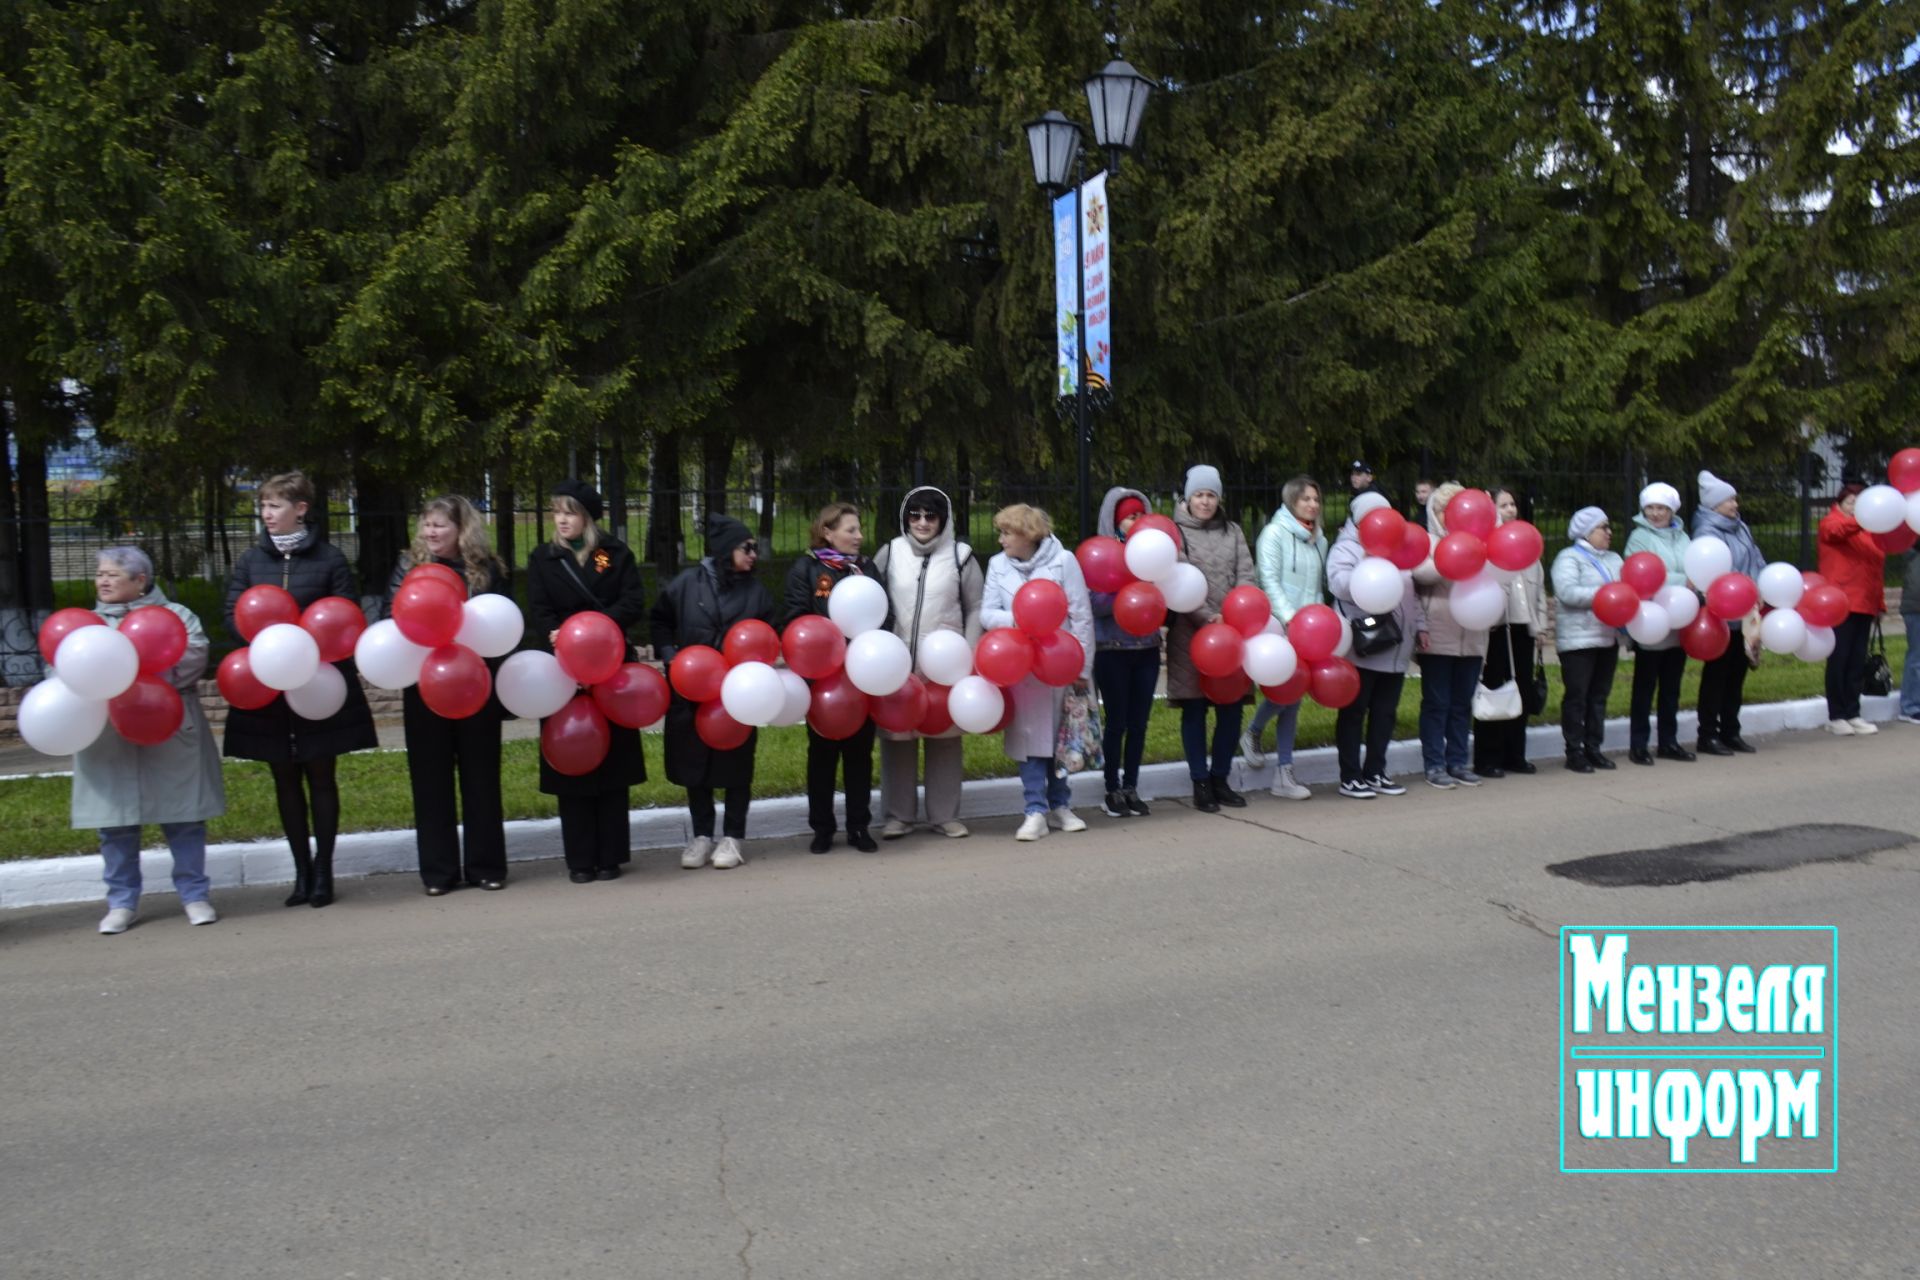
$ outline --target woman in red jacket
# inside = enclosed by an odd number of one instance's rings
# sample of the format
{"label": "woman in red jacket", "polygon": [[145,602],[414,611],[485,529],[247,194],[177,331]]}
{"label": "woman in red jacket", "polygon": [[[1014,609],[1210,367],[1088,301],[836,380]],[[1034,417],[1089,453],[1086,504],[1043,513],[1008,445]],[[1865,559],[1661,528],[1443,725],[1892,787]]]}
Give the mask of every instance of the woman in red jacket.
{"label": "woman in red jacket", "polygon": [[1852,482],[1843,487],[1836,502],[1820,523],[1818,533],[1818,570],[1828,581],[1844,590],[1849,602],[1849,616],[1835,628],[1835,647],[1826,664],[1826,694],[1829,716],[1828,731],[1838,736],[1875,734],[1878,728],[1860,716],[1869,640],[1873,625],[1884,611],[1884,551],[1853,517],[1855,503],[1864,486]]}

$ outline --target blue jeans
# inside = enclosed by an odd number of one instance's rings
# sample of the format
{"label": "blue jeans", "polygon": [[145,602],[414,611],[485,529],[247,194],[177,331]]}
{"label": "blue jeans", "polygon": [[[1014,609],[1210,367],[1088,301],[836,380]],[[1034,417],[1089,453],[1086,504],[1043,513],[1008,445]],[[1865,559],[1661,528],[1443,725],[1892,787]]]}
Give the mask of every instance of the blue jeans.
{"label": "blue jeans", "polygon": [[1249,731],[1256,746],[1266,725],[1270,722],[1276,723],[1275,762],[1277,766],[1288,766],[1292,763],[1300,703],[1280,704],[1263,698],[1256,710]]}
{"label": "blue jeans", "polygon": [[1920,613],[1907,612],[1902,614],[1908,645],[1902,672],[1899,694],[1899,707],[1902,714],[1920,717]]}
{"label": "blue jeans", "polygon": [[1419,721],[1424,767],[1427,771],[1465,769],[1469,762],[1472,695],[1483,663],[1482,657],[1448,656],[1426,654],[1421,656],[1422,697]]}
{"label": "blue jeans", "polygon": [[[142,890],[140,855],[142,826],[134,825],[100,829],[100,836],[109,908],[135,909]],[[209,900],[210,882],[205,872],[206,850],[206,826],[204,821],[159,824],[173,857],[173,881],[182,903]]]}
{"label": "blue jeans", "polygon": [[1022,783],[1024,799],[1024,812],[1029,815],[1046,812],[1051,809],[1070,807],[1071,789],[1067,776],[1059,771],[1053,759],[1042,757],[1029,757],[1019,763],[1018,772]]}
{"label": "blue jeans", "polygon": [[[1182,707],[1181,729],[1183,748],[1192,780],[1198,782],[1213,778],[1225,780],[1230,774],[1242,722],[1242,703],[1217,706],[1202,698],[1185,701]],[[1208,763],[1207,714],[1210,709],[1217,713],[1211,744],[1211,770]]]}
{"label": "blue jeans", "polygon": [[1137,786],[1160,664],[1158,648],[1098,650],[1094,660],[1094,676],[1101,698],[1104,721],[1103,745],[1105,782],[1108,792]]}

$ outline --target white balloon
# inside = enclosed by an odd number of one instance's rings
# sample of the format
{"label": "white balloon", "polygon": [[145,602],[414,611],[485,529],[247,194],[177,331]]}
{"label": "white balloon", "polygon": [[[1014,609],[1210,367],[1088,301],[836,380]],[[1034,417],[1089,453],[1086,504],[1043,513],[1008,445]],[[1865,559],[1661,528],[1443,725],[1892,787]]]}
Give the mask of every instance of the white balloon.
{"label": "white balloon", "polygon": [[313,636],[297,624],[280,623],[268,626],[256,634],[249,647],[249,661],[253,674],[265,686],[286,692],[300,688],[313,680],[321,663],[318,645]]}
{"label": "white balloon", "polygon": [[1151,528],[1139,531],[1128,538],[1125,544],[1124,557],[1128,569],[1140,580],[1158,583],[1172,573],[1178,561],[1178,550],[1171,537],[1160,529]]}
{"label": "white balloon", "polygon": [[1723,540],[1711,534],[1704,534],[1692,539],[1684,552],[1683,563],[1688,580],[1698,589],[1704,591],[1714,580],[1732,570],[1731,551]]}
{"label": "white balloon", "polygon": [[941,629],[921,637],[917,651],[917,663],[920,674],[934,683],[950,686],[973,671],[973,650],[961,633]]}
{"label": "white balloon", "polygon": [[1448,606],[1453,620],[1467,630],[1485,630],[1504,621],[1508,606],[1508,592],[1493,574],[1483,569],[1471,578],[1453,585],[1448,598]]}
{"label": "white balloon", "polygon": [[1400,569],[1390,561],[1382,557],[1368,555],[1353,568],[1349,583],[1349,594],[1354,604],[1369,614],[1385,614],[1396,609],[1405,594],[1405,580]]}
{"label": "white balloon", "polygon": [[1905,503],[1905,518],[1907,523],[1916,533],[1920,533],[1920,489],[1906,496]]}
{"label": "white balloon", "polygon": [[811,689],[805,680],[789,670],[780,669],[778,673],[783,689],[783,706],[780,714],[773,723],[777,726],[792,726],[802,723],[810,711],[811,699]]}
{"label": "white balloon", "polygon": [[1896,528],[1906,519],[1908,511],[1907,498],[1890,485],[1881,484],[1868,487],[1857,496],[1853,515],[1862,528],[1873,533],[1889,532]]}
{"label": "white balloon", "polygon": [[76,629],[63,638],[55,652],[54,673],[77,695],[84,698],[110,699],[128,691],[139,673],[139,656],[131,641],[114,628],[105,626],[87,626]]}
{"label": "white balloon", "polygon": [[1671,627],[1677,631],[1694,621],[1701,607],[1699,599],[1693,590],[1683,584],[1673,584],[1659,588],[1652,600],[1666,611]]}
{"label": "white balloon", "polygon": [[284,692],[287,705],[296,715],[309,720],[325,720],[340,711],[347,699],[347,687],[345,679],[339,669],[331,664],[321,663],[310,681],[304,685]]}
{"label": "white balloon", "polygon": [[356,644],[355,659],[359,671],[374,687],[400,691],[417,683],[423,663],[430,650],[407,639],[392,619],[385,619],[366,627]]}
{"label": "white balloon", "polygon": [[519,607],[509,597],[492,593],[484,593],[466,600],[463,606],[463,621],[455,641],[472,649],[484,658],[501,657],[513,651],[523,637],[525,622]]}
{"label": "white balloon", "polygon": [[912,657],[904,641],[890,631],[870,630],[856,636],[849,642],[845,659],[845,670],[852,683],[870,696],[887,696],[897,691],[904,685],[912,671]]}
{"label": "white balloon", "polygon": [[1243,669],[1256,685],[1264,686],[1282,684],[1296,673],[1298,662],[1297,654],[1290,642],[1282,636],[1263,632],[1246,641],[1243,659]]}
{"label": "white balloon", "polygon": [[1261,634],[1267,634],[1285,636],[1286,632],[1285,626],[1277,615],[1270,615],[1262,630]]}
{"label": "white balloon", "polygon": [[[1202,607],[1207,599],[1208,585],[1205,575],[1198,567],[1186,562],[1176,564],[1164,580],[1158,583],[1170,614],[1191,612]],[[1153,534],[1159,530],[1148,530]]]}
{"label": "white balloon", "polygon": [[[22,738],[36,751],[53,756],[72,755],[91,745],[108,725],[107,700],[79,695],[56,673],[29,689],[19,705],[16,721]],[[104,627],[90,627],[83,630],[109,631]]]}
{"label": "white balloon", "polygon": [[1005,696],[1000,688],[979,675],[968,675],[955,683],[949,692],[948,707],[953,722],[965,732],[978,734],[990,732],[997,726],[1005,710]]}
{"label": "white balloon", "polygon": [[516,717],[538,719],[553,715],[568,703],[578,690],[577,682],[565,673],[554,655],[543,651],[530,650],[514,654],[505,661],[495,675],[495,689],[504,707]]}
{"label": "white balloon", "polygon": [[1797,567],[1785,562],[1772,562],[1765,566],[1756,580],[1762,600],[1775,609],[1790,609],[1798,604],[1805,590],[1803,575]]}
{"label": "white balloon", "polygon": [[1672,623],[1667,611],[1655,601],[1643,601],[1634,617],[1628,622],[1627,629],[1630,636],[1641,645],[1655,645],[1666,639],[1672,631]]}
{"label": "white balloon", "polygon": [[1760,624],[1761,646],[1771,652],[1785,654],[1797,653],[1808,641],[1810,629],[1801,614],[1790,608],[1777,608],[1765,615]]}
{"label": "white balloon", "polygon": [[1353,639],[1353,630],[1349,622],[1343,617],[1336,644],[1331,656],[1337,658],[1348,658],[1351,654]]}
{"label": "white balloon", "polygon": [[833,587],[828,600],[828,616],[848,639],[874,631],[884,623],[888,607],[887,595],[884,587],[872,577],[861,575],[849,575]]}
{"label": "white balloon", "polygon": [[768,663],[748,661],[740,663],[729,670],[723,680],[721,699],[724,710],[740,723],[760,727],[771,726],[786,708],[787,692],[778,672]]}
{"label": "white balloon", "polygon": [[1806,636],[1796,652],[1798,658],[1807,662],[1823,662],[1833,653],[1836,643],[1833,627],[1807,626]]}

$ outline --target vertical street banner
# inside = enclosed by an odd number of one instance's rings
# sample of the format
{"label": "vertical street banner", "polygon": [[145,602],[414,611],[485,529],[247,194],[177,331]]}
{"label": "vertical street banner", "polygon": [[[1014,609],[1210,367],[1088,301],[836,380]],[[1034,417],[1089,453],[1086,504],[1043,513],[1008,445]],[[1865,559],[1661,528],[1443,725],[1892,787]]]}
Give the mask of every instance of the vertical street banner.
{"label": "vertical street banner", "polygon": [[1070,192],[1053,200],[1056,276],[1057,395],[1064,398],[1076,394],[1079,366],[1077,311],[1078,305],[1075,270],[1076,243],[1075,226],[1076,193]]}
{"label": "vertical street banner", "polygon": [[1111,304],[1109,244],[1109,211],[1106,188],[1107,174],[1103,172],[1086,182],[1082,187],[1081,208],[1082,214],[1086,360],[1085,366],[1089,392],[1111,391]]}

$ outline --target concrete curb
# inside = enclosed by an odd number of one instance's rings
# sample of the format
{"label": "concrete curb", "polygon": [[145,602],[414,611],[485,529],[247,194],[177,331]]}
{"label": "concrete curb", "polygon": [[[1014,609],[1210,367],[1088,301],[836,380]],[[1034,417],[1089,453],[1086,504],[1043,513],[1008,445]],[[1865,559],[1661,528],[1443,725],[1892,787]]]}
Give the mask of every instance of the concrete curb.
{"label": "concrete curb", "polygon": [[[98,854],[0,863],[0,910],[102,899],[102,861]],[[206,869],[215,889],[289,883],[292,863],[282,840],[210,845]],[[339,838],[334,859],[337,877],[418,871],[412,830],[347,834]],[[1811,698],[1742,708],[1743,732],[1755,736],[1817,728],[1826,723],[1825,700]],[[631,847],[637,851],[683,848],[691,834],[684,810],[645,809],[630,814]],[[971,819],[1012,816],[1023,812],[1023,794],[1017,778],[969,782],[963,790],[962,816]],[[804,796],[755,801],[750,818],[753,839],[784,838],[808,833]],[[561,856],[558,818],[507,822],[507,841],[513,863]],[[1148,799],[1183,796],[1191,787],[1185,763],[1171,762],[1143,768],[1140,791]],[[1335,749],[1322,747],[1295,754],[1295,778],[1309,785],[1339,781]],[[142,870],[147,894],[172,893],[170,855],[161,848],[143,851]],[[1542,725],[1529,729],[1527,747],[1529,759],[1557,759],[1564,753],[1558,726]],[[1423,760],[1418,740],[1398,740],[1389,749],[1388,768],[1393,775],[1419,774]],[[1079,774],[1071,780],[1075,807],[1098,807],[1104,792],[1099,774]],[[1237,758],[1231,782],[1240,790],[1262,789],[1272,780],[1272,764],[1253,771]],[[1863,699],[1863,717],[1876,723],[1895,719],[1898,695]],[[1608,720],[1605,747],[1621,751],[1629,744],[1626,718]],[[1680,715],[1680,740],[1693,741],[1698,717],[1688,710]]]}

